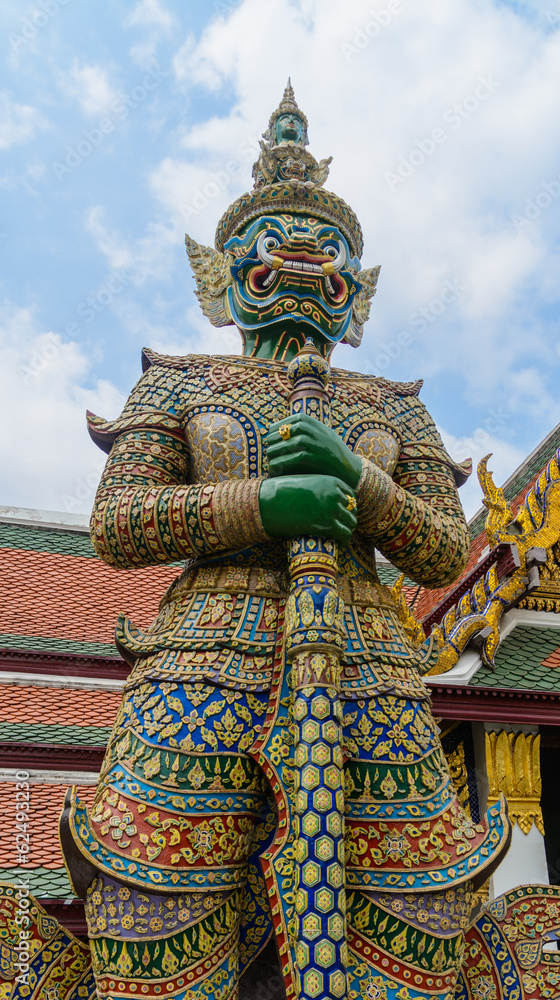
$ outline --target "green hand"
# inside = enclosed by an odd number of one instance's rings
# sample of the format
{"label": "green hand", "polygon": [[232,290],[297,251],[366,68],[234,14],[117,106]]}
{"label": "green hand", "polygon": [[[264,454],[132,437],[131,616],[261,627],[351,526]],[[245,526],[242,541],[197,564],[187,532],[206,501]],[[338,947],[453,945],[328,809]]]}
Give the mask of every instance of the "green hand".
{"label": "green hand", "polygon": [[[353,489],[357,487],[362,471],[362,460],[351,451],[334,430],[310,416],[303,414],[296,414],[272,425],[269,431],[266,443],[270,477],[301,475],[325,475],[337,477]],[[289,437],[283,437],[280,433],[280,428],[289,427]]]}
{"label": "green hand", "polygon": [[356,515],[352,505],[354,494],[347,484],[332,476],[312,475],[278,477],[262,481],[259,497],[259,505],[263,526],[269,535],[289,538],[312,535],[330,538],[345,544],[349,539],[357,524]]}

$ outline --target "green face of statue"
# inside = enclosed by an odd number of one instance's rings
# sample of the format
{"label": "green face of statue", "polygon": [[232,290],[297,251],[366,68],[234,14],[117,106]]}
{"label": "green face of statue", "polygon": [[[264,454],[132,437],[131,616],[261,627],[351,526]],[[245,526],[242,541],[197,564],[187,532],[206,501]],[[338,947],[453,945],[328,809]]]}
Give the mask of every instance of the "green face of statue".
{"label": "green face of statue", "polygon": [[303,122],[296,114],[284,114],[279,117],[276,123],[275,131],[277,145],[284,140],[295,142],[300,142],[303,135]]}
{"label": "green face of statue", "polygon": [[352,259],[346,239],[335,225],[307,215],[279,213],[273,216],[264,216],[246,225],[238,234],[227,242],[225,249],[236,258],[231,268],[233,280],[228,290],[228,302],[233,320],[243,334],[246,350],[261,356],[287,358],[294,350],[287,351],[287,344],[295,345],[296,352],[310,335],[323,354],[329,354],[333,346],[342,339],[351,320],[352,303],[361,286],[355,277],[360,263]]}

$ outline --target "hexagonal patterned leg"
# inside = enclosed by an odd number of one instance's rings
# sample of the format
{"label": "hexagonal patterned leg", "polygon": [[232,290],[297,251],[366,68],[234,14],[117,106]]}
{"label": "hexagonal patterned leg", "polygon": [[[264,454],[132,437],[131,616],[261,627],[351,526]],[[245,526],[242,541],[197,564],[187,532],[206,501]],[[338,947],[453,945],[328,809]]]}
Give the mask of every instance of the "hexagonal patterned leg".
{"label": "hexagonal patterned leg", "polygon": [[[299,997],[303,1000],[315,1000],[327,997],[337,1000],[346,996],[346,970],[347,960],[344,872],[344,810],[341,738],[341,706],[336,687],[325,687],[320,690],[311,685],[298,689],[294,701],[294,716],[296,736],[295,757],[295,816],[297,872],[296,893],[297,932],[296,967],[299,977]],[[295,672],[304,665],[294,662]]]}

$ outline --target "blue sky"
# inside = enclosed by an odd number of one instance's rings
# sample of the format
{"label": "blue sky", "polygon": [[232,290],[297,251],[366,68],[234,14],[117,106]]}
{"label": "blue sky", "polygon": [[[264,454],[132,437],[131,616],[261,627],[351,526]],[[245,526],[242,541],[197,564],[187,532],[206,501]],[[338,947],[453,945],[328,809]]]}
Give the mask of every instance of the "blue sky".
{"label": "blue sky", "polygon": [[[351,204],[365,228],[364,266],[383,265],[361,350],[338,349],[334,364],[399,380],[425,379],[423,396],[455,458],[479,458],[490,450],[497,483],[503,481],[559,420],[560,329],[559,307],[560,130],[558,126],[560,59],[560,0],[536,0],[530,5],[483,0],[293,0],[220,0],[206,4],[168,0],[3,0],[0,10],[0,196],[0,372],[2,480],[0,504],[85,513],[90,509],[103,458],[87,438],[83,415],[87,407],[109,418],[116,415],[140,372],[139,355],[144,343],[166,353],[239,353],[236,329],[213,330],[199,312],[184,249],[184,231],[210,246],[222,211],[249,187],[259,139],[289,77],[309,122],[311,152],[334,158],[326,186]],[[469,514],[479,507],[479,486],[473,481],[461,492]]]}

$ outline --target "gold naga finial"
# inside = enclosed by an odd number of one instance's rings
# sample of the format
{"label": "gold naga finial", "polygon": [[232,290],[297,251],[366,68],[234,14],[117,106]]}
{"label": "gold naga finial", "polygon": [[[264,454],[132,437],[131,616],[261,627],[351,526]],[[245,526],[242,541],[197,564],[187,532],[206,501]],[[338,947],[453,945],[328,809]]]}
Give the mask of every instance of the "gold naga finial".
{"label": "gold naga finial", "polygon": [[498,544],[502,540],[502,535],[514,519],[514,512],[506,500],[502,489],[494,484],[493,475],[488,469],[488,461],[492,457],[490,453],[481,459],[478,466],[478,477],[483,493],[483,504],[488,511],[485,528],[490,546]]}

